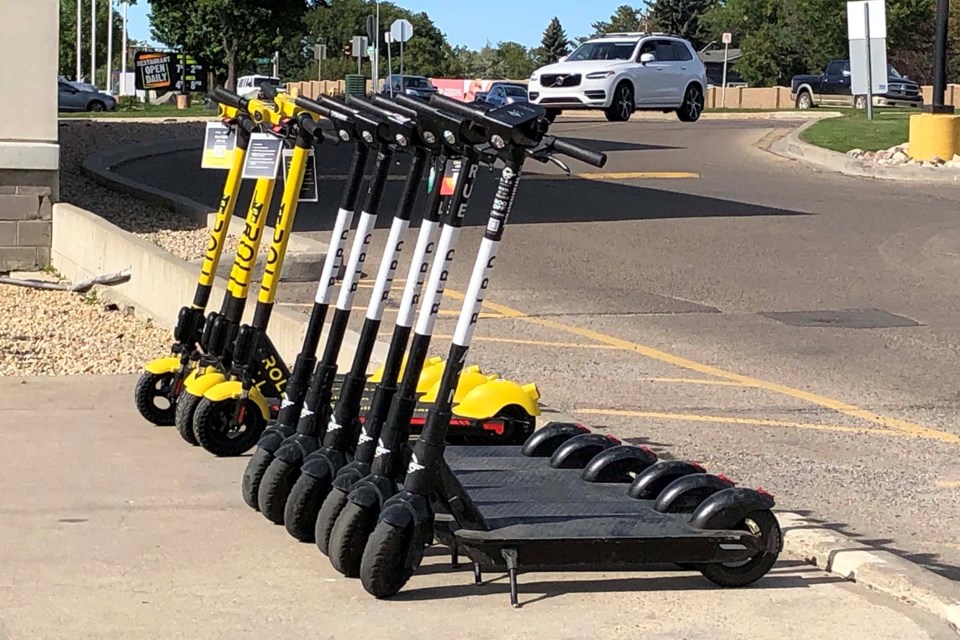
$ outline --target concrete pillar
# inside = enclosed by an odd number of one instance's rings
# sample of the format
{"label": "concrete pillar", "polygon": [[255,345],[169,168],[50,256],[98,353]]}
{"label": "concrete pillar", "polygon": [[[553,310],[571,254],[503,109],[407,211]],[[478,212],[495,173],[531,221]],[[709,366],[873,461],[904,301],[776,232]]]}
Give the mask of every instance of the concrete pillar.
{"label": "concrete pillar", "polygon": [[0,0],[0,59],[9,62],[0,66],[0,86],[17,88],[0,92],[0,113],[17,115],[0,119],[0,272],[21,269],[30,269],[49,264],[52,222],[51,211],[52,203],[59,195],[59,157],[57,107],[59,3],[55,0]]}

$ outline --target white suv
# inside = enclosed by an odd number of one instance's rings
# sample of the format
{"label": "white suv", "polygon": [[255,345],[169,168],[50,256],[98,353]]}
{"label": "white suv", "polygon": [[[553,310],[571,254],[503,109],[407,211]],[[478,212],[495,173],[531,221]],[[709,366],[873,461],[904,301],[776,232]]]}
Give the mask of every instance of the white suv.
{"label": "white suv", "polygon": [[681,121],[693,122],[698,120],[704,108],[704,98],[707,82],[705,66],[690,44],[682,38],[656,33],[612,33],[584,42],[571,54],[559,62],[537,69],[529,80],[529,100],[546,108],[552,119],[565,109],[602,109],[609,121],[627,121],[635,110],[675,111]]}

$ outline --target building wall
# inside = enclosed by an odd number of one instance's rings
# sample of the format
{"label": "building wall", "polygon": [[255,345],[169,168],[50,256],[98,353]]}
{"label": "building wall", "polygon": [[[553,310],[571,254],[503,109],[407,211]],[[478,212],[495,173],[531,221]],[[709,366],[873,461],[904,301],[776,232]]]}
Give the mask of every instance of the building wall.
{"label": "building wall", "polygon": [[59,150],[58,141],[57,103],[59,4],[57,0],[0,0],[0,61],[0,86],[8,88],[0,93],[0,148],[0,272],[35,268],[49,263],[52,225],[51,216],[52,201],[58,197]]}

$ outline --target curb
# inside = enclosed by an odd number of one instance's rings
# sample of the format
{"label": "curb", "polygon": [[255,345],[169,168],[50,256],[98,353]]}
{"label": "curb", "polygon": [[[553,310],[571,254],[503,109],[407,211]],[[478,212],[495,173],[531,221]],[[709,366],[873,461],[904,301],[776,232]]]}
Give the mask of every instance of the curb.
{"label": "curb", "polygon": [[[849,536],[824,526],[818,522],[795,512],[774,509],[783,532],[783,552],[827,572],[914,606],[943,620],[955,631],[960,633],[960,584],[890,552],[866,545]],[[542,414],[538,420],[538,428],[552,421],[583,423],[583,421],[561,411],[542,406]]]}
{"label": "curb", "polygon": [[[115,151],[103,151],[92,154],[83,161],[82,168],[84,173],[103,186],[157,205],[173,209],[178,214],[186,216],[210,229],[214,217],[209,206],[177,193],[132,180],[116,172],[115,168],[132,161],[202,148],[202,142],[191,139],[175,139],[140,145],[136,147]],[[327,244],[293,233],[289,241],[287,256],[281,272],[281,281],[292,282],[315,282],[321,271],[328,248]],[[219,274],[228,274],[236,253],[225,252],[220,263]],[[233,215],[230,222],[230,232],[239,236],[244,228],[243,220]],[[255,275],[261,274],[265,266],[266,257],[261,254],[257,258]],[[275,230],[268,225],[264,230],[264,237],[271,238]]]}
{"label": "curb", "polygon": [[[702,113],[700,120],[705,121],[750,120],[819,120],[826,116],[824,112],[816,113],[808,110],[758,111],[738,112],[734,111],[712,112],[708,110]],[[584,119],[598,119],[605,120],[602,110],[582,110],[580,111],[566,111],[561,114],[557,121]],[[675,114],[666,114],[658,112],[650,112],[638,111],[632,115],[630,121],[636,122],[641,121],[674,121],[679,122]]]}
{"label": "curb", "polygon": [[802,133],[821,119],[837,116],[830,114],[821,114],[818,118],[798,127],[782,138],[769,145],[767,151],[786,158],[795,160],[819,170],[839,173],[850,176],[895,181],[936,183],[941,184],[954,184],[960,181],[960,172],[945,173],[942,169],[906,166],[896,167],[878,166],[844,154],[823,148],[804,142],[801,138]]}

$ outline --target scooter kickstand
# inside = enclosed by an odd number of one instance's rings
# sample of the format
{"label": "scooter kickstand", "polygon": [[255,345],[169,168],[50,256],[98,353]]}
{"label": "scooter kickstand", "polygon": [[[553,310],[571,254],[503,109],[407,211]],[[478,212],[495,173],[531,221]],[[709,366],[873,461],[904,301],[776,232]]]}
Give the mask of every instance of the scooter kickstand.
{"label": "scooter kickstand", "polygon": [[458,549],[455,543],[451,548],[451,568],[455,570],[460,568]]}
{"label": "scooter kickstand", "polygon": [[482,586],[482,571],[479,563],[475,562],[473,563],[474,583],[475,586]]}
{"label": "scooter kickstand", "polygon": [[503,549],[501,552],[502,557],[506,560],[510,585],[510,603],[513,608],[520,608],[518,600],[518,588],[517,577],[518,573],[517,566],[518,568],[517,559],[518,555],[516,549]]}

